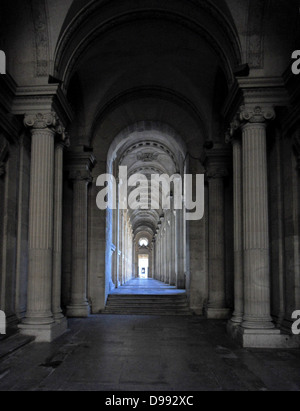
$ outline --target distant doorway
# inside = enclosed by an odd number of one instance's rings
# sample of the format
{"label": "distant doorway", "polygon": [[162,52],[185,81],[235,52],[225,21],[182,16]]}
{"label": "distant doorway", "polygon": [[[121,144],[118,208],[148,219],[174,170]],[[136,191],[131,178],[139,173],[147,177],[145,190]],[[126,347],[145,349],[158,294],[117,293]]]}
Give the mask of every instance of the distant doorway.
{"label": "distant doorway", "polygon": [[142,255],[139,255],[138,263],[139,277],[140,278],[142,278],[147,279],[149,275],[149,257],[150,256],[141,254]]}

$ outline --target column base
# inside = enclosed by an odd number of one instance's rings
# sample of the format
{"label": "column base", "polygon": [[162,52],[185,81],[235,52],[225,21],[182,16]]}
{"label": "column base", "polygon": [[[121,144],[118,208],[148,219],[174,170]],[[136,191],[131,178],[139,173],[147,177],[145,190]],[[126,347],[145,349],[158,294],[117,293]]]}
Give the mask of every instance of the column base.
{"label": "column base", "polygon": [[62,318],[56,319],[55,318],[55,323],[58,324],[62,325],[64,324],[67,329],[68,323],[67,319],[64,315]]}
{"label": "column base", "polygon": [[62,312],[57,312],[59,313],[54,313],[53,316],[55,322],[59,322],[65,318]]}
{"label": "column base", "polygon": [[222,308],[207,308],[205,312],[206,318],[209,319],[220,319],[225,320],[229,319],[231,310],[230,309]]}
{"label": "column base", "polygon": [[113,281],[111,279],[109,283],[109,288],[110,292],[114,290],[116,287]]}
{"label": "column base", "polygon": [[239,338],[238,335],[241,324],[241,323],[233,322],[231,318],[227,323],[227,325],[226,329],[227,333],[230,337],[236,341],[238,341]]}
{"label": "column base", "polygon": [[23,324],[19,324],[18,327],[20,329],[20,333],[24,335],[35,336],[35,342],[51,342],[55,340],[55,339],[59,337],[67,331],[67,322],[66,317],[57,322],[51,323],[53,324],[41,325]]}
{"label": "column base", "polygon": [[299,348],[300,346],[300,336],[295,336],[288,334],[284,334],[278,329],[246,329],[235,323],[229,321],[227,325],[227,333],[237,342],[244,348],[271,348],[269,349],[278,348],[286,349]]}
{"label": "column base", "polygon": [[72,318],[85,318],[89,316],[90,312],[90,306],[87,304],[76,304],[68,306],[67,305],[67,309],[66,316]]}
{"label": "column base", "polygon": [[183,280],[177,280],[176,288],[179,289],[180,289],[184,290],[185,288],[185,281]]}

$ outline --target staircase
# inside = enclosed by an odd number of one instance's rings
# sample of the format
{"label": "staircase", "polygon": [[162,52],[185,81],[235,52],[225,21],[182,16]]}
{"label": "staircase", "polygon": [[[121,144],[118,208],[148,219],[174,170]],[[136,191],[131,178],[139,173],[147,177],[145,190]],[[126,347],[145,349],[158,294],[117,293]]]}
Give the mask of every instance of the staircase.
{"label": "staircase", "polygon": [[170,316],[181,315],[183,316],[192,315],[192,311],[189,309],[188,304],[187,297],[185,293],[180,294],[162,295],[148,295],[144,294],[138,295],[133,295],[111,294],[108,297],[107,304],[102,314],[119,315],[145,315]]}

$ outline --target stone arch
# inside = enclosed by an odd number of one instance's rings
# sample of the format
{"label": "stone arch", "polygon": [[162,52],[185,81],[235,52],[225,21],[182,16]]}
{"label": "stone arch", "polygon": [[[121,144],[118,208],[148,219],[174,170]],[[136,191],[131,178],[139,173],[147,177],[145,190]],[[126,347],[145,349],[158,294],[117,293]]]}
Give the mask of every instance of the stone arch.
{"label": "stone arch", "polygon": [[66,88],[78,62],[89,45],[106,32],[121,24],[126,24],[141,19],[147,19],[151,18],[172,21],[176,24],[186,27],[197,35],[201,35],[221,58],[229,83],[233,82],[233,68],[241,62],[241,49],[238,36],[232,20],[228,18],[228,9],[222,1],[222,10],[212,1],[197,1],[191,0],[182,7],[182,0],[175,0],[171,5],[162,7],[158,2],[143,5],[140,9],[136,9],[126,1],[122,2],[122,6],[116,7],[112,1],[103,0],[101,1],[91,1],[83,7],[79,1],[72,6],[63,26],[54,56],[54,67],[53,76],[62,80]]}
{"label": "stone arch", "polygon": [[[114,138],[107,153],[107,172],[114,174],[114,178],[118,178],[117,165],[128,165],[128,175],[139,173],[144,175],[148,180],[150,186],[151,174],[167,174],[171,175],[177,172],[183,173],[186,153],[185,143],[175,130],[165,124],[157,122],[139,122],[128,127]],[[120,210],[108,210],[106,217],[106,282],[110,284],[110,288],[122,284],[128,280],[128,263],[124,272],[124,257],[120,261],[119,254],[120,247],[122,256],[125,251],[124,246],[124,237],[120,230],[126,229],[131,234],[136,257],[139,252],[138,239],[144,236],[150,241],[146,251],[151,261],[151,268],[150,272],[154,277],[154,249],[152,244],[161,223],[161,219],[165,212],[160,206],[159,209],[141,210],[143,209],[128,210],[124,213]],[[125,257],[136,271],[137,261],[132,260],[130,255]],[[141,153],[151,150],[156,156],[149,156],[145,159]],[[165,157],[164,161],[158,160],[157,155]],[[119,251],[111,256],[111,249]],[[161,187],[158,187],[158,197],[161,192]],[[94,144],[95,153],[97,156],[97,148]],[[155,200],[159,205],[159,197]],[[152,198],[148,197],[149,205]],[[133,252],[130,247],[129,253]],[[182,243],[182,248],[186,244]],[[126,225],[124,229],[124,220]]]}

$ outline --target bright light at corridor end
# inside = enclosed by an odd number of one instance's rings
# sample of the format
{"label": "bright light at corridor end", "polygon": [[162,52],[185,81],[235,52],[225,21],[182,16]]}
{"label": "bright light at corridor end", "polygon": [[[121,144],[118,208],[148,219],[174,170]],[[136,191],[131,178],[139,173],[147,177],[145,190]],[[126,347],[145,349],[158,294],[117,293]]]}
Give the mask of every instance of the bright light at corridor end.
{"label": "bright light at corridor end", "polygon": [[[204,215],[204,174],[197,174],[193,179],[193,175],[189,174],[185,174],[183,178],[178,173],[171,176],[164,174],[152,174],[150,180],[144,174],[133,174],[128,178],[127,166],[120,166],[118,184],[114,175],[108,174],[103,174],[98,177],[96,183],[97,187],[104,187],[98,194],[96,200],[97,207],[101,210],[105,210],[109,209],[116,210],[125,210],[129,209],[134,210],[184,210],[184,220],[191,221],[201,220]],[[133,188],[128,195],[129,187]]]}

